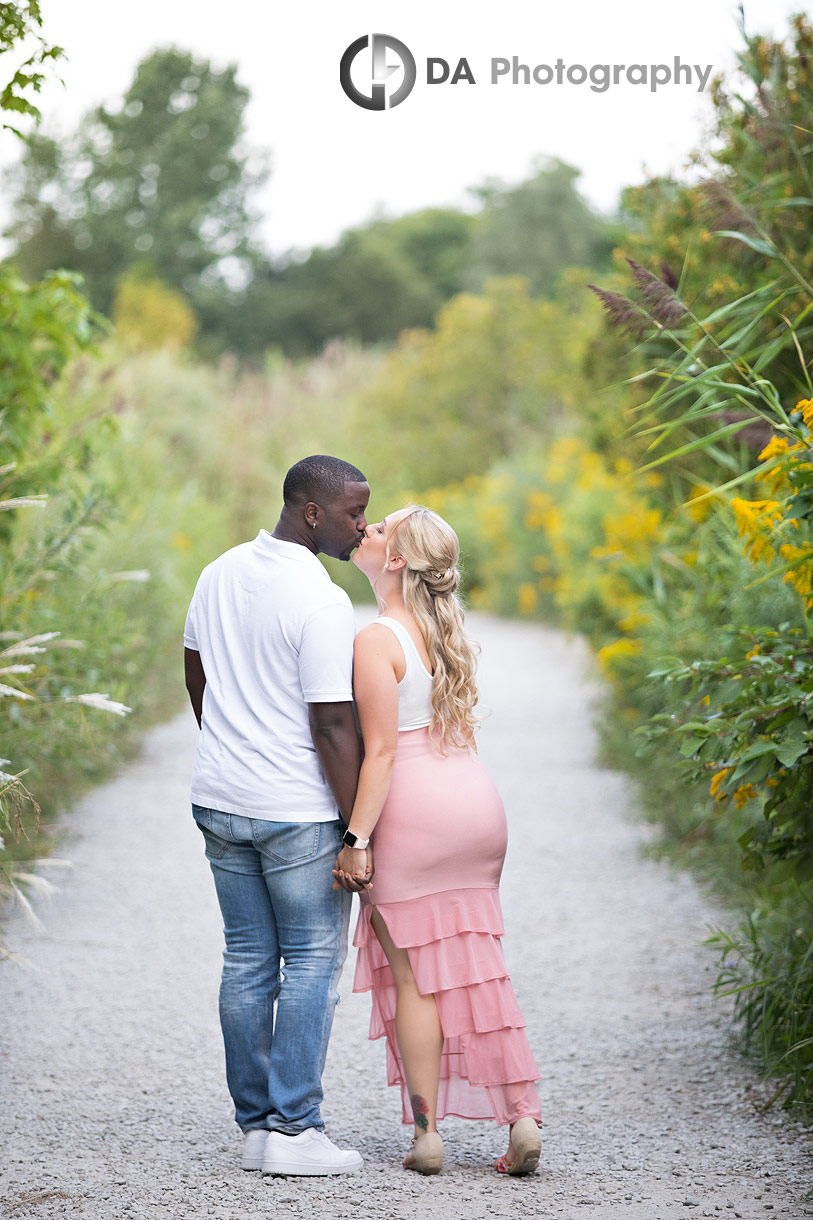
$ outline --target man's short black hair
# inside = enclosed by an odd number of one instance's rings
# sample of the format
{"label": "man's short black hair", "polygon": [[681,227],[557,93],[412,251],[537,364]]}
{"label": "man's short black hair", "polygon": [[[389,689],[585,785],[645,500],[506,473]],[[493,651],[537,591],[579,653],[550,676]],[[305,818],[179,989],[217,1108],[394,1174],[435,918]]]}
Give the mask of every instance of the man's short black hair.
{"label": "man's short black hair", "polygon": [[313,502],[322,504],[327,500],[336,499],[344,493],[346,482],[366,482],[366,476],[355,466],[339,458],[328,455],[313,455],[300,460],[289,469],[285,478],[283,488],[284,504]]}

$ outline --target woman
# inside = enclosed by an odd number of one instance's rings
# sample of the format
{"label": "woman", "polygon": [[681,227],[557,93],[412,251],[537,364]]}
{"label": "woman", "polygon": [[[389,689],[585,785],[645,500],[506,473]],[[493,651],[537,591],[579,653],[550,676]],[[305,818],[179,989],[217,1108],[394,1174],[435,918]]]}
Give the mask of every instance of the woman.
{"label": "woman", "polygon": [[359,949],[354,990],[373,990],[370,1038],[387,1037],[388,1082],[402,1086],[404,1123],[414,1122],[415,1138],[403,1166],[426,1174],[440,1171],[443,1143],[437,1129],[437,1117],[493,1118],[510,1126],[508,1150],[496,1163],[501,1173],[522,1174],[534,1171],[540,1155],[539,1105],[533,1081],[539,1078],[498,940],[504,932],[497,889],[506,847],[506,821],[500,798],[474,747],[475,653],[463,630],[463,612],[457,596],[459,544],[454,531],[434,511],[411,506],[370,527],[353,559],[373,585],[381,615],[355,637],[354,685],[365,749],[357,795],[335,872],[337,883],[354,890],[372,874],[367,845],[374,834],[375,877],[364,891],[355,942]]}

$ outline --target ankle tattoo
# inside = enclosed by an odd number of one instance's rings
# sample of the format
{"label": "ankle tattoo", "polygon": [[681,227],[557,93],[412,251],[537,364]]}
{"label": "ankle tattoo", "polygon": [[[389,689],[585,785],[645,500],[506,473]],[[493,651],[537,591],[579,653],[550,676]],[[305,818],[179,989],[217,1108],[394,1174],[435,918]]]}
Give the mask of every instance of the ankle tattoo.
{"label": "ankle tattoo", "polygon": [[413,1094],[410,1098],[415,1125],[423,1131],[428,1130],[428,1120],[427,1116],[428,1110],[428,1106],[426,1100],[418,1094]]}

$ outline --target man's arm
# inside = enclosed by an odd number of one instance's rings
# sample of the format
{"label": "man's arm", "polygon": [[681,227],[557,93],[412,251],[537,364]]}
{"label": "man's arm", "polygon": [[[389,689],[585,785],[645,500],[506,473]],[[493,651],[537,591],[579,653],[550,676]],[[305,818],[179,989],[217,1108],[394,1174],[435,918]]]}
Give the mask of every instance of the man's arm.
{"label": "man's arm", "polygon": [[361,746],[352,701],[330,703],[308,703],[310,731],[319,760],[345,823],[349,820],[355,799],[361,761]]}
{"label": "man's arm", "polygon": [[201,660],[200,653],[185,646],[184,657],[185,683],[193,710],[195,714],[199,727],[201,727],[202,717],[202,706],[204,690],[206,683],[206,679]]}

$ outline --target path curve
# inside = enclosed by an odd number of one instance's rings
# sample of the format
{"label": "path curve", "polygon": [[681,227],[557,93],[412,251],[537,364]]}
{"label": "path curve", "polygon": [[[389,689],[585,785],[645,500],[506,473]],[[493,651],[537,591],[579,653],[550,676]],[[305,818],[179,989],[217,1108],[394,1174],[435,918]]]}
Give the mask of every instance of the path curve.
{"label": "path curve", "polygon": [[240,1140],[225,1089],[216,1004],[221,933],[211,880],[188,808],[187,789],[196,731],[190,712],[148,734],[141,758],[76,806],[64,853],[76,866],[43,910],[47,933],[36,939],[14,920],[10,939],[37,970],[0,969],[0,1215],[22,1220],[69,1216],[77,1220],[331,1218],[401,1220],[521,1216],[645,1220],[705,1216],[800,1219],[813,1213],[802,1197],[812,1184],[810,1135],[755,1106],[762,1092],[750,1068],[725,1048],[725,1015],[709,996],[714,964],[700,942],[721,915],[688,878],[640,855],[647,830],[634,820],[632,788],[622,774],[599,767],[591,718],[592,679],[582,644],[552,630],[472,615],[471,631],[483,644],[480,687],[492,713],[481,734],[481,752],[505,797],[511,840],[502,891],[506,921],[506,954],[540,1068],[545,1125],[541,1170],[530,1180],[503,1179],[490,1167],[504,1139],[493,1124],[445,1121],[446,1162],[441,1177],[423,1179],[398,1167],[407,1141],[394,1091],[384,1085],[383,1044],[366,1042],[369,997],[352,995],[347,968],[325,1078],[327,1128],[337,1141],[364,1151],[364,1173],[343,1179],[267,1179],[238,1170]]}

